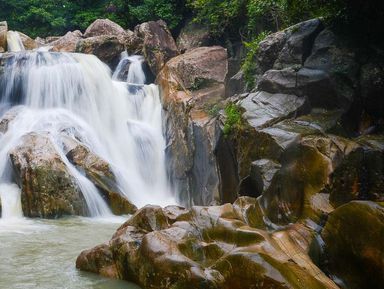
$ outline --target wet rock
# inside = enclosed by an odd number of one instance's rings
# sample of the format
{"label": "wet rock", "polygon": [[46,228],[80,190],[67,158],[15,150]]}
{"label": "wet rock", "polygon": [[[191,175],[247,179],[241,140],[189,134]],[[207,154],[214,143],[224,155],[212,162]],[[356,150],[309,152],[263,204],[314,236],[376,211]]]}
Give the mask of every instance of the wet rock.
{"label": "wet rock", "polygon": [[358,289],[381,288],[384,283],[384,247],[383,243],[384,229],[384,208],[377,204],[367,201],[353,201],[338,208],[330,215],[326,224],[321,234],[325,244],[325,254],[327,270],[337,279],[342,281],[344,288]]}
{"label": "wet rock", "polygon": [[284,119],[301,114],[307,110],[308,106],[305,98],[301,98],[294,95],[278,94],[272,94],[262,91],[249,94],[247,97],[240,101],[239,105],[243,107],[245,111],[243,117],[254,129],[259,129],[267,127]]}
{"label": "wet rock", "polygon": [[321,70],[303,68],[297,71],[291,68],[280,70],[270,70],[265,73],[258,84],[258,89],[273,93],[281,93],[292,94],[303,97],[308,97],[312,107],[318,107],[333,108],[342,106],[338,102],[336,90],[328,74]]}
{"label": "wet rock", "polygon": [[153,74],[156,75],[158,74],[167,61],[179,54],[176,44],[165,22],[161,20],[157,21],[152,21],[143,23],[135,27],[135,33],[137,37],[143,39],[143,54],[147,61]]}
{"label": "wet rock", "polygon": [[353,200],[361,200],[384,201],[384,194],[382,189],[384,185],[384,137],[381,135],[363,136],[357,140],[360,145],[355,147],[341,163],[333,173],[331,178],[330,191],[330,200],[334,206],[339,206]]}
{"label": "wet rock", "polygon": [[17,32],[19,35],[23,44],[24,48],[27,50],[32,50],[37,48],[38,46],[36,42],[31,38],[27,35],[23,33],[19,32]]}
{"label": "wet rock", "polygon": [[68,136],[63,136],[62,138],[64,146],[64,150],[69,161],[75,165],[78,168],[85,172],[86,176],[100,189],[103,197],[109,206],[112,212],[117,215],[126,214],[133,214],[137,209],[135,205],[134,205],[126,198],[117,185],[115,177],[109,164],[100,157],[92,152],[85,146],[76,140]]}
{"label": "wet rock", "polygon": [[90,37],[106,35],[113,36],[122,36],[126,34],[126,31],[119,25],[108,19],[98,19],[88,26],[88,27],[84,33],[84,37],[86,38]]}
{"label": "wet rock", "polygon": [[22,106],[17,106],[10,109],[4,114],[0,120],[0,132],[4,134],[8,131],[9,126],[11,123],[18,115],[22,109]]}
{"label": "wet rock", "polygon": [[356,51],[338,37],[331,31],[329,29],[325,29],[316,37],[311,54],[305,61],[304,66],[311,69],[321,70],[325,72],[329,75],[337,94],[337,101],[342,108],[349,109],[356,98],[358,82],[358,76],[359,66],[356,60]]}
{"label": "wet rock", "polygon": [[183,53],[194,48],[205,46],[209,46],[212,41],[209,30],[201,24],[196,23],[192,21],[188,21],[186,25],[182,28],[179,35],[177,39],[177,44],[179,51]]}
{"label": "wet rock", "polygon": [[51,51],[66,52],[75,52],[76,50],[76,46],[79,40],[82,39],[82,33],[78,30],[75,31],[66,33],[65,35],[56,40],[49,43],[49,46],[53,46]]}
{"label": "wet rock", "polygon": [[255,161],[251,164],[250,178],[257,190],[258,195],[260,195],[266,191],[267,191],[276,172],[280,169],[281,165],[271,160],[266,159],[263,159]]}
{"label": "wet rock", "polygon": [[7,38],[8,26],[6,21],[2,21],[1,23],[0,21],[0,53],[5,52],[7,49]]}
{"label": "wet rock", "polygon": [[49,138],[45,135],[35,133],[31,133],[24,136],[21,141],[20,145],[11,150],[9,154],[15,174],[16,180],[21,188],[21,193],[22,205],[24,216],[31,217],[39,217],[50,218],[59,217],[65,215],[87,215],[87,207],[81,192],[76,183],[58,154]]}
{"label": "wet rock", "polygon": [[[236,211],[232,205],[228,204],[223,206],[205,207],[193,207],[182,220],[174,222],[161,222],[161,226],[147,226],[157,223],[159,219],[152,216],[160,216],[161,220],[166,214],[161,214],[161,209],[157,207],[147,207],[145,213],[138,211],[135,216],[142,216],[134,221],[129,221],[119,229],[108,244],[109,249],[103,245],[87,251],[82,252],[77,261],[77,267],[84,271],[99,272],[102,268],[116,264],[119,278],[135,282],[144,288],[205,288],[251,289],[260,286],[275,286],[272,288],[338,288],[332,281],[313,264],[308,256],[309,246],[314,237],[313,231],[301,225],[293,225],[285,229],[271,233],[250,227],[238,218]],[[102,263],[98,260],[109,260]],[[141,221],[144,216],[145,223]],[[113,260],[108,259],[112,255]]]}
{"label": "wet rock", "polygon": [[309,55],[311,54],[313,42],[317,36],[324,28],[322,22],[318,19],[313,19],[311,20],[305,21],[288,28],[286,32],[289,34],[285,43],[279,54],[279,55],[274,65],[274,69],[281,69],[296,65],[300,66],[303,65]]}
{"label": "wet rock", "polygon": [[117,36],[105,35],[101,35],[79,40],[76,46],[76,52],[88,54],[93,54],[97,56],[101,60],[107,64],[112,68],[118,64],[120,57],[121,51],[122,53],[125,49],[124,45],[121,41]]}
{"label": "wet rock", "polygon": [[[82,254],[77,258],[76,263],[76,268],[84,268],[84,270],[104,276],[110,278],[119,278],[118,272],[115,264],[113,258],[112,252],[107,244],[102,244],[90,250],[82,252]],[[92,262],[89,261],[92,260]]]}
{"label": "wet rock", "polygon": [[383,112],[384,110],[384,68],[384,60],[379,58],[365,64],[361,67],[360,74],[360,81],[361,93],[363,105],[367,113],[373,117],[377,121],[384,118]]}
{"label": "wet rock", "polygon": [[219,199],[219,182],[215,156],[214,152],[220,136],[220,129],[217,124],[215,116],[209,113],[214,109],[216,104],[223,100],[225,94],[224,83],[228,69],[226,49],[217,47],[203,47],[194,49],[172,59],[168,62],[158,76],[156,81],[160,86],[162,100],[166,115],[166,122],[167,156],[170,161],[168,169],[175,186],[181,191],[180,197],[182,204],[209,204]]}

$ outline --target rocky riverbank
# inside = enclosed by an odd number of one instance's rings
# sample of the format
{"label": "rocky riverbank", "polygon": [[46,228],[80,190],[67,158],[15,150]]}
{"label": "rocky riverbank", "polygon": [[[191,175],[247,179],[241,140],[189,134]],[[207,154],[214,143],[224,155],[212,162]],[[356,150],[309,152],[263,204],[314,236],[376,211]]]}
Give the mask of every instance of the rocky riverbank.
{"label": "rocky riverbank", "polygon": [[[191,25],[182,30],[179,39],[175,40],[163,21],[142,23],[131,32],[108,20],[97,20],[83,33],[76,31],[57,39],[37,39],[36,43],[55,51],[79,52],[94,54],[113,68],[122,51],[144,55],[147,74],[151,74],[160,88],[163,109],[168,173],[180,204],[188,208],[147,206],[139,210],[118,229],[110,241],[80,254],[76,264],[79,269],[134,282],[145,288],[215,288],[219,289],[272,288],[382,288],[384,272],[384,136],[383,132],[384,110],[384,53],[381,49],[351,42],[335,32],[318,19],[313,19],[270,35],[260,42],[254,61],[256,74],[246,77],[239,67],[238,53],[217,45],[203,28]],[[114,200],[119,212],[135,212],[133,205],[123,205],[111,195],[116,190],[110,187],[112,176],[107,164],[78,143],[69,145],[68,154],[75,165],[82,167],[91,180],[106,193],[107,199]],[[21,146],[10,154],[13,164],[22,180],[26,147]],[[68,198],[75,198],[72,204],[83,202],[69,180],[63,183],[67,198],[60,209],[69,214],[82,212],[64,210]],[[42,168],[55,157],[53,152],[38,158]],[[33,186],[21,181],[23,193],[29,197],[35,190]],[[57,162],[58,177],[67,180],[65,172]],[[53,183],[48,195],[54,197],[57,180],[51,179]],[[45,141],[43,136],[30,135],[37,144]],[[251,76],[257,87],[250,87],[245,80]],[[38,146],[33,145],[28,151],[33,154]],[[4,128],[9,122],[3,117]]]}

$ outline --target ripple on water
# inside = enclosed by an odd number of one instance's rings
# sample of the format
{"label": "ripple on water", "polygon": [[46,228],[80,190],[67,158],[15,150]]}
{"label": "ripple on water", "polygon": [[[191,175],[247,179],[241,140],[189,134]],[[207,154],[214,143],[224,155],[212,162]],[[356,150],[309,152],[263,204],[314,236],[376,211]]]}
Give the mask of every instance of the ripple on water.
{"label": "ripple on water", "polygon": [[76,270],[75,265],[76,258],[81,251],[92,247],[109,239],[115,231],[128,217],[123,217],[96,219],[75,217],[56,220],[33,220],[24,218],[16,219],[0,220],[0,254],[2,258],[0,265],[0,288],[19,289],[91,289],[141,289],[135,285],[126,282],[104,278],[97,275]]}

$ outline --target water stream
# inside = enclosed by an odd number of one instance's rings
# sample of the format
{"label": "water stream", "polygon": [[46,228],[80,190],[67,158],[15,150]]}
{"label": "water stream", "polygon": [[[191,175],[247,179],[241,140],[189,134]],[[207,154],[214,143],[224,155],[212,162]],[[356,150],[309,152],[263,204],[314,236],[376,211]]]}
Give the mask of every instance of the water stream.
{"label": "water stream", "polygon": [[[80,141],[91,150],[109,163],[116,177],[116,185],[124,196],[139,207],[148,204],[166,205],[176,203],[166,177],[165,162],[165,142],[162,131],[162,110],[157,85],[147,85],[142,67],[143,57],[124,54],[113,76],[108,67],[92,55],[46,52],[40,51],[28,52],[22,51],[8,55],[3,55],[4,70],[0,77],[0,114],[9,117],[8,129],[0,135],[0,198],[2,210],[0,221],[0,288],[78,289],[89,288],[109,289],[138,288],[129,283],[110,280],[92,274],[80,273],[75,268],[75,260],[79,253],[109,239],[115,230],[126,218],[113,216],[94,184],[66,158],[64,139],[69,137]],[[81,190],[86,201],[91,218],[74,217],[58,220],[25,219],[22,215],[21,192],[15,181],[9,157],[9,151],[19,145],[23,136],[31,132],[43,134],[48,137]],[[13,51],[20,51],[13,33],[9,33]]]}

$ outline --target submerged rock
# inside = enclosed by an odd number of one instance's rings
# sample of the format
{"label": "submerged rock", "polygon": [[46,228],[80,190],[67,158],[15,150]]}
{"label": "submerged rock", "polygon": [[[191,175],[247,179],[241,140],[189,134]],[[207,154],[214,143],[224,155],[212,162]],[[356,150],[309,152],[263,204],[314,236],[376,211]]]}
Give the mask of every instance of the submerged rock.
{"label": "submerged rock", "polygon": [[55,149],[54,145],[46,135],[34,133],[30,133],[23,137],[20,145],[10,151],[9,155],[15,172],[16,180],[21,188],[21,197],[24,216],[31,217],[53,218],[65,215],[87,215],[87,206],[81,192],[66,166]]}
{"label": "submerged rock", "polygon": [[206,207],[194,207],[189,211],[174,215],[170,220],[167,216],[169,211],[156,207],[146,207],[139,211],[118,230],[109,242],[81,253],[76,262],[77,268],[135,282],[144,288],[207,288],[218,289],[277,288],[339,288],[313,264],[307,254],[310,243],[314,235],[309,229],[301,225],[296,225],[271,233],[253,228],[238,218],[233,206],[227,204],[222,206]]}

